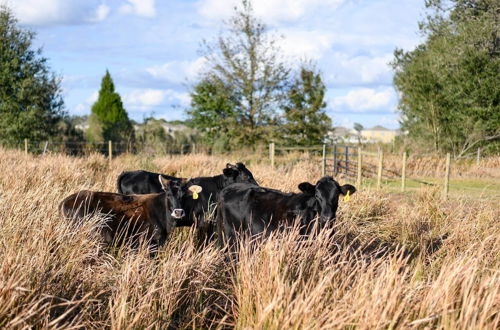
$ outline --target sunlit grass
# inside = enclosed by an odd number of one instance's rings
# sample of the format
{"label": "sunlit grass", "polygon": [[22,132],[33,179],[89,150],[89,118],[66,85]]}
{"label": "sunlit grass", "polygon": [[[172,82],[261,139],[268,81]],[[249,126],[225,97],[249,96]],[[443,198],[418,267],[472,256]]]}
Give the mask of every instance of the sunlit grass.
{"label": "sunlit grass", "polygon": [[[499,329],[500,322],[500,210],[495,202],[466,198],[469,193],[450,187],[451,198],[445,201],[441,197],[442,187],[414,187],[408,182],[408,193],[399,194],[399,181],[385,183],[383,191],[375,191],[372,181],[367,181],[348,203],[341,202],[336,227],[315,237],[301,238],[296,231],[277,233],[254,249],[243,241],[238,258],[231,257],[214,244],[201,248],[194,228],[178,229],[154,259],[146,248],[113,250],[103,246],[94,228],[99,216],[77,228],[60,217],[56,206],[64,197],[81,189],[115,191],[115,178],[121,171],[141,168],[186,177],[218,174],[226,163],[242,160],[237,156],[215,156],[199,155],[148,157],[123,155],[110,162],[101,155],[93,155],[84,159],[53,155],[35,157],[0,149],[0,327],[5,328],[169,328],[215,328],[300,329],[304,328],[373,329],[381,328]],[[260,184],[286,191],[297,191],[297,185],[304,180],[314,182],[322,175],[319,164],[306,160],[270,168],[268,161],[249,157],[244,159]],[[458,184],[498,194],[498,182],[492,179],[484,180],[473,175],[459,178]],[[477,173],[464,167],[462,173]]]}

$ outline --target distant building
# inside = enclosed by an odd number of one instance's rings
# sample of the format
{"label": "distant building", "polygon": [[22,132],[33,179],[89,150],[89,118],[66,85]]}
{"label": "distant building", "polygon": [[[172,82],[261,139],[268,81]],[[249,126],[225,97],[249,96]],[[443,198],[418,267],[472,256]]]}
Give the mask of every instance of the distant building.
{"label": "distant building", "polygon": [[358,141],[358,137],[357,132],[352,129],[346,128],[347,127],[337,126],[339,127],[334,127],[333,130],[328,132],[328,140],[330,140],[334,142],[353,143],[357,143]]}
{"label": "distant building", "polygon": [[382,126],[378,125],[371,128],[362,130],[361,135],[364,140],[368,142],[376,142],[389,143],[393,142],[396,136],[400,134],[400,130],[391,130]]}

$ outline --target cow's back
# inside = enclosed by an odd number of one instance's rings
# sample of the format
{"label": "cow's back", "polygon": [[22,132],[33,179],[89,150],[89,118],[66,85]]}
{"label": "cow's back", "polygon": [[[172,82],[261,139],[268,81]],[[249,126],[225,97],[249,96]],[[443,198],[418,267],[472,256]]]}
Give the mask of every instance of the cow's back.
{"label": "cow's back", "polygon": [[223,234],[226,239],[233,240],[241,234],[258,235],[264,232],[270,232],[279,228],[285,225],[292,225],[297,216],[294,211],[294,204],[301,204],[301,194],[286,193],[272,189],[255,186],[256,185],[236,183],[225,188],[222,192],[219,201],[217,216],[217,224],[219,234]]}
{"label": "cow's back", "polygon": [[160,175],[168,180],[179,181],[184,179],[158,173],[150,172],[142,170],[137,170],[135,171],[125,171],[120,174],[117,179],[117,192],[121,194],[148,194],[161,193],[163,189],[158,179]]}
{"label": "cow's back", "polygon": [[59,208],[61,215],[66,218],[77,219],[83,219],[89,212],[89,210],[93,210],[95,208],[94,203],[94,193],[90,191],[86,190],[82,190],[67,197],[60,203]]}

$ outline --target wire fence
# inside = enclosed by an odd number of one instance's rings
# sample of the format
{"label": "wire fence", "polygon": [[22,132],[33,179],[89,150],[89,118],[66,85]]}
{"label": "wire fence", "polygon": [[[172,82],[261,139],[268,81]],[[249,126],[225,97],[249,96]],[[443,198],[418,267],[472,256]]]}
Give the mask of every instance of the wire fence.
{"label": "wire fence", "polygon": [[[384,188],[403,192],[424,186],[442,188],[444,197],[448,196],[450,188],[454,191],[464,191],[476,196],[480,192],[500,199],[500,178],[498,177],[500,157],[481,157],[480,149],[475,156],[456,157],[452,159],[451,154],[442,154],[430,153],[420,154],[414,153],[410,154],[406,153],[399,154],[367,151],[356,145],[328,145],[304,147],[281,147],[271,143],[269,147],[270,162],[273,167],[289,163],[295,163],[305,160],[309,160],[320,164],[322,174],[337,177],[342,177],[355,183],[359,186],[371,186],[377,189]],[[472,179],[477,179],[474,183]]]}
{"label": "wire fence", "polygon": [[113,142],[109,141],[105,142],[62,141],[34,141],[25,139],[20,141],[0,140],[0,144],[3,148],[23,150],[28,153],[41,155],[51,153],[60,153],[75,156],[86,156],[93,153],[101,153],[107,155],[116,156],[125,153],[131,153],[136,154],[140,153],[161,154],[185,154],[194,152],[196,148],[196,144],[172,144],[152,143],[130,142]]}

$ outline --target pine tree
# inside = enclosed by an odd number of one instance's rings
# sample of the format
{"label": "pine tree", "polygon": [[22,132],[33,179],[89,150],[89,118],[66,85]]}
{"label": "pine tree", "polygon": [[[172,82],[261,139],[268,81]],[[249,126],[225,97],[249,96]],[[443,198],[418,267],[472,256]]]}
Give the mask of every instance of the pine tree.
{"label": "pine tree", "polygon": [[115,87],[109,71],[106,69],[106,73],[102,79],[100,91],[97,101],[93,104],[89,121],[89,128],[87,132],[87,139],[94,142],[106,140],[117,141],[122,142],[127,141],[129,142],[134,139],[134,133],[132,125],[124,108],[119,94],[115,92]]}
{"label": "pine tree", "polygon": [[289,91],[286,105],[283,107],[285,123],[283,126],[283,138],[285,143],[293,145],[314,145],[323,143],[325,137],[331,127],[331,120],[325,112],[326,104],[324,97],[326,88],[322,80],[320,73],[316,73],[313,68],[302,67],[298,77],[296,78]]}

